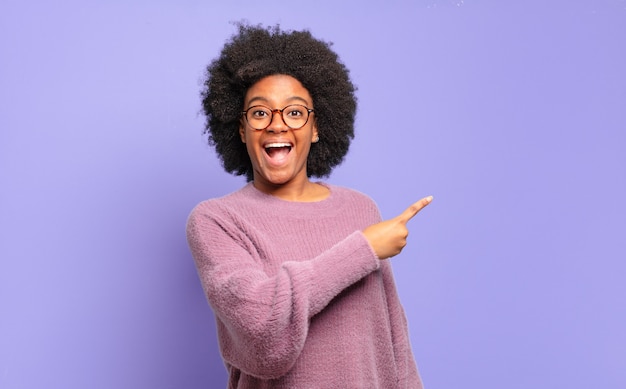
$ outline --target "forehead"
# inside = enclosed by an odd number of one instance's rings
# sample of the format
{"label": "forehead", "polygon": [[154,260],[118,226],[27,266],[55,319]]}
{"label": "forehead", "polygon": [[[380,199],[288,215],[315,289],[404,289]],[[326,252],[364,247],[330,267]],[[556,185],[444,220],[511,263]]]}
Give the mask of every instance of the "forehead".
{"label": "forehead", "polygon": [[248,90],[245,97],[245,104],[248,105],[252,103],[275,105],[287,104],[297,102],[312,105],[312,99],[307,89],[294,77],[287,75],[272,75],[263,78],[251,86]]}

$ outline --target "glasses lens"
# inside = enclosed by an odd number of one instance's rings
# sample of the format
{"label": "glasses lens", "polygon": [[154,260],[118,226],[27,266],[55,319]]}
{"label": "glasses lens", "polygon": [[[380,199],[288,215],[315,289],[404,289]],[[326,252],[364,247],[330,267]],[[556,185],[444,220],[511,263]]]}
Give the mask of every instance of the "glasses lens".
{"label": "glasses lens", "polygon": [[248,109],[246,113],[246,119],[251,127],[255,129],[260,130],[265,129],[270,124],[272,116],[272,112],[269,108],[261,106],[255,106]]}
{"label": "glasses lens", "polygon": [[309,113],[305,106],[298,105],[291,105],[284,108],[282,112],[282,116],[284,121],[287,126],[293,129],[298,129],[304,126],[307,122]]}

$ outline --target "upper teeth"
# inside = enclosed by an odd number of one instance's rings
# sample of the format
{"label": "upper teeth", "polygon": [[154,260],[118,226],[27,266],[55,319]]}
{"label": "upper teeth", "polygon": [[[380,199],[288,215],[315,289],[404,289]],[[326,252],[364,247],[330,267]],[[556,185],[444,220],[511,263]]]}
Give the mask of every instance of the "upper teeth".
{"label": "upper teeth", "polygon": [[289,143],[270,143],[265,146],[265,148],[283,147],[289,147],[292,145]]}

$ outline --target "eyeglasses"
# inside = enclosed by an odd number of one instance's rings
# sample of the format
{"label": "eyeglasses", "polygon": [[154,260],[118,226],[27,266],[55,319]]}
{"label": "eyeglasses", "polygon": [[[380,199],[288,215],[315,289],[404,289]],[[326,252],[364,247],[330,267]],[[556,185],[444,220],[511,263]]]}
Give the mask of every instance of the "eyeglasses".
{"label": "eyeglasses", "polygon": [[286,106],[282,109],[271,109],[262,105],[253,106],[242,112],[250,126],[254,129],[259,131],[264,130],[269,127],[273,119],[274,113],[280,113],[282,119],[285,125],[294,130],[302,128],[308,121],[310,113],[314,112],[314,110],[302,105],[296,104]]}

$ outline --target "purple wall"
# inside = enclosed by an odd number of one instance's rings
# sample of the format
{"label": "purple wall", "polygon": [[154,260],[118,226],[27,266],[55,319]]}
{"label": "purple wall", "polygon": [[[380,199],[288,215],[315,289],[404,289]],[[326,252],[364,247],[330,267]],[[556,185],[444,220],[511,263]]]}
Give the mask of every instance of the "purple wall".
{"label": "purple wall", "polygon": [[203,69],[235,30],[228,22],[242,19],[292,28],[310,28],[316,36],[332,41],[360,87],[357,136],[347,160],[329,180],[367,192],[378,202],[384,217],[392,217],[421,196],[433,194],[436,201],[411,222],[410,245],[393,261],[399,290],[407,311],[416,358],[428,388],[626,388],[626,204],[626,0],[537,2],[457,1],[342,2],[320,1],[287,5],[284,1],[218,3],[191,1],[26,2],[3,0],[0,12],[0,388],[224,388],[225,373],[217,350],[212,313],[205,302],[185,240],[184,227],[188,212],[199,201],[236,190],[244,180],[226,175],[203,139],[198,92]]}

